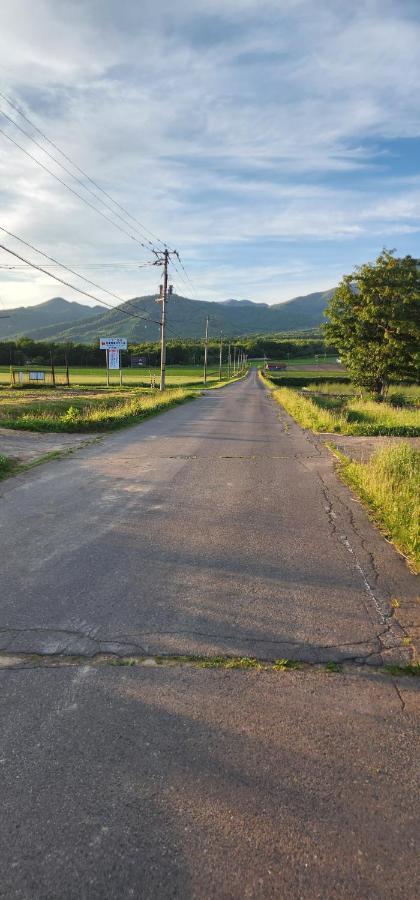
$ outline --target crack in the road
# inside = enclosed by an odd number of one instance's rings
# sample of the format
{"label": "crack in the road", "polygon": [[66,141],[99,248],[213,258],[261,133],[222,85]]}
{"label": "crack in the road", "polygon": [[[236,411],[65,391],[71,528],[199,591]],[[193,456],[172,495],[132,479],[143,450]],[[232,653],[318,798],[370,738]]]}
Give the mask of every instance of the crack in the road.
{"label": "crack in the road", "polygon": [[393,680],[393,684],[401,705],[402,712],[405,712],[405,702],[398,686],[398,685],[395,680]]}
{"label": "crack in the road", "polygon": [[[369,603],[363,598],[366,614],[374,626],[375,622],[372,616],[372,606],[381,624],[385,626],[384,630],[378,634],[381,655],[399,647],[402,642],[395,633],[396,626],[392,621],[394,610],[385,610],[374,590],[378,584],[379,574],[373,554],[366,544],[366,540],[360,533],[356,523],[353,511],[341,496],[325,480],[321,472],[307,467],[304,459],[297,459],[299,463],[318,478],[324,503],[324,510],[328,518],[331,536],[342,543],[352,557],[354,565],[361,578],[364,588],[364,593],[369,599]],[[341,514],[347,522],[351,532],[358,540],[361,548],[367,557],[372,576],[368,576],[346,532],[345,524],[338,527],[340,520],[339,515],[334,508],[334,503],[339,506]],[[398,624],[399,631],[404,635],[404,629]]]}
{"label": "crack in the road", "polygon": [[[148,653],[147,639],[172,638],[176,637],[195,639],[200,638],[207,641],[230,642],[237,646],[238,641],[236,636],[231,634],[216,634],[191,630],[157,631],[139,631],[137,635],[120,634],[103,638],[85,632],[53,627],[40,627],[36,628],[1,628],[0,633],[10,639],[2,642],[0,655],[13,653],[38,654],[43,657],[63,657],[76,655],[85,658],[91,658],[98,654],[109,653],[118,657],[130,653]],[[378,664],[378,659],[383,659],[382,654],[384,646],[382,639],[388,632],[388,627],[370,638],[333,644],[308,645],[308,652],[303,654],[297,649],[303,647],[301,642],[290,640],[276,640],[252,636],[241,637],[240,641],[249,645],[269,645],[276,648],[276,653],[280,655],[291,650],[304,662],[310,662],[309,656],[314,656],[313,662],[328,661],[329,654],[340,655],[340,662],[356,662],[362,664]],[[27,638],[25,650],[19,647],[19,639],[22,635]],[[317,654],[324,655],[324,660],[316,659]],[[37,638],[42,635],[41,648]],[[351,652],[346,655],[346,648],[351,648]],[[60,647],[59,635],[63,640]]]}
{"label": "crack in the road", "polygon": [[[281,658],[273,659],[232,655],[219,655],[215,656],[196,654],[156,654],[134,653],[130,655],[118,656],[112,653],[99,652],[87,659],[79,654],[59,654],[51,655],[22,653],[13,655],[0,654],[0,672],[18,672],[37,669],[52,670],[81,667],[83,672],[110,666],[120,668],[132,667],[145,668],[160,668],[187,667],[233,672],[268,672],[278,676],[285,673],[298,672],[301,676],[311,672],[323,673],[328,677],[337,677],[349,675],[362,677],[366,672],[365,660],[354,657],[346,658],[332,669],[330,661],[312,661]],[[392,668],[376,662],[369,666],[369,678],[385,678],[395,688],[402,714],[406,714],[406,704]],[[407,671],[401,670],[399,677],[411,676],[415,674],[409,666]]]}

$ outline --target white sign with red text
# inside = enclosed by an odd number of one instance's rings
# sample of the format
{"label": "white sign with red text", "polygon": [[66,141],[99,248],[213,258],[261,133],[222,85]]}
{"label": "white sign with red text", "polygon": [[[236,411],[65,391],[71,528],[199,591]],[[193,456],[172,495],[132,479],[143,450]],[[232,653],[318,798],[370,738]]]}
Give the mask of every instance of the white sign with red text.
{"label": "white sign with red text", "polygon": [[123,338],[115,337],[117,338],[100,338],[100,349],[107,350],[127,350],[127,339]]}
{"label": "white sign with red text", "polygon": [[116,370],[120,370],[120,349],[108,349],[107,353],[108,355],[108,369]]}

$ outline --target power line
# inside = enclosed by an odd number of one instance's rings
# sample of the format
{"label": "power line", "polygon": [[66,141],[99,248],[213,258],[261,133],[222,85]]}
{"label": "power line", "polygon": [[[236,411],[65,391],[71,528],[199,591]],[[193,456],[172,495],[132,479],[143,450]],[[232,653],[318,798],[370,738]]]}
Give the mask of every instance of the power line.
{"label": "power line", "polygon": [[92,209],[117,228],[124,234],[141,246],[150,253],[150,249],[145,244],[133,235],[121,227],[118,223],[111,219],[102,211],[76,191],[62,179],[44,164],[24,148],[8,134],[4,130],[0,129],[1,134],[18,148],[33,161],[65,187],[75,196]]}
{"label": "power line", "polygon": [[[45,140],[85,178],[98,190],[102,193],[116,206],[122,211],[144,231],[148,233],[158,241],[165,248],[167,247],[166,243],[163,241],[135,217],[106,191],[79,166],[55,143],[47,135],[14,103],[0,91],[0,97],[9,104],[12,108],[16,110],[21,117],[28,122],[29,125]],[[15,126],[18,123],[14,122]]]}
{"label": "power line", "polygon": [[[74,263],[72,264],[73,268],[94,269],[101,269],[105,268],[114,269],[118,268],[123,269],[136,269],[147,268],[155,265],[154,261],[141,264],[133,263],[80,263],[82,264]],[[27,266],[19,264],[14,265],[6,264],[0,264],[0,270],[14,270],[23,271],[27,270]],[[63,268],[65,264],[59,263],[53,264],[48,268]]]}
{"label": "power line", "polygon": [[[59,166],[86,191],[98,201],[104,205],[112,214],[118,218],[129,227],[132,227],[130,223],[116,211],[90,188],[84,184],[82,180],[77,176],[36,140],[28,131],[23,128],[2,110],[0,110],[0,114],[5,118],[28,138],[44,153],[54,162]],[[154,251],[154,245],[146,236],[145,239],[152,249]]]}
{"label": "power line", "polygon": [[[90,293],[53,274],[46,269],[26,259],[22,256],[4,245],[0,243],[0,248],[25,263],[50,277],[54,280],[89,298],[94,300],[98,303],[103,305],[115,311],[116,307],[109,304]],[[160,323],[147,317],[132,313],[120,307],[119,306],[118,311],[131,317],[137,318],[142,320],[147,319],[155,324],[160,324]],[[43,255],[41,251],[37,251]]]}
{"label": "power line", "polygon": [[196,289],[188,273],[185,268],[178,251],[177,250],[175,254],[184,273],[194,292],[196,292]]}
{"label": "power line", "polygon": [[50,256],[36,247],[0,225],[0,229],[6,234],[16,240],[17,240],[25,246],[49,260],[54,266],[58,266],[74,275],[94,287],[104,292],[115,299],[120,303],[125,303],[125,300],[117,294],[88,279],[67,265],[60,263],[54,258]]}

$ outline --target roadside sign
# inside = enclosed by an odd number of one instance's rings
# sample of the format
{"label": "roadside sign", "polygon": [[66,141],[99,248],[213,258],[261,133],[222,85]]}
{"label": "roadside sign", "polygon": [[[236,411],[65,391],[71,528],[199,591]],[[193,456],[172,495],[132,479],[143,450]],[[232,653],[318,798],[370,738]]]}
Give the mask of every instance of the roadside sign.
{"label": "roadside sign", "polygon": [[126,350],[128,345],[127,339],[123,338],[116,337],[114,338],[100,338],[100,349],[107,350]]}
{"label": "roadside sign", "polygon": [[108,349],[107,353],[108,357],[108,369],[116,370],[120,370],[120,349],[111,348],[113,349]]}
{"label": "roadside sign", "polygon": [[39,381],[44,381],[45,379],[45,373],[42,371],[30,371],[29,374],[29,379],[34,381],[38,380]]}

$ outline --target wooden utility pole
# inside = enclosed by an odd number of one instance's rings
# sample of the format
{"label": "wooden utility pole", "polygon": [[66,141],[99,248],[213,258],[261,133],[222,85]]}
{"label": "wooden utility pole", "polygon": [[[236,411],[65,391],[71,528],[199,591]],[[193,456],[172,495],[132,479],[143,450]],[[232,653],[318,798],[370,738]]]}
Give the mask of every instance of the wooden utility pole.
{"label": "wooden utility pole", "polygon": [[228,377],[230,380],[231,374],[231,345],[229,341],[228,346]]}
{"label": "wooden utility pole", "polygon": [[222,354],[223,348],[222,335],[222,331],[220,334],[220,340],[219,361],[219,381],[221,381],[222,377]]}
{"label": "wooden utility pole", "polygon": [[161,310],[160,325],[161,347],[160,378],[160,391],[164,391],[166,384],[166,335],[165,331],[166,319],[166,305],[168,293],[168,274],[169,252],[166,248],[163,254],[163,283],[161,293]]}
{"label": "wooden utility pole", "polygon": [[70,386],[69,371],[68,355],[67,348],[64,353],[65,364],[66,372],[66,382],[67,386]]}
{"label": "wooden utility pole", "polygon": [[52,379],[52,383],[55,388],[55,372],[54,359],[54,355],[52,350],[50,350],[51,371]]}
{"label": "wooden utility pole", "polygon": [[206,385],[207,381],[208,356],[208,334],[209,316],[207,316],[206,319],[205,337],[204,350],[204,385]]}

